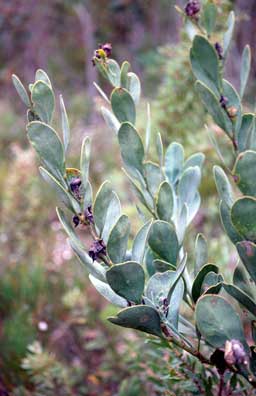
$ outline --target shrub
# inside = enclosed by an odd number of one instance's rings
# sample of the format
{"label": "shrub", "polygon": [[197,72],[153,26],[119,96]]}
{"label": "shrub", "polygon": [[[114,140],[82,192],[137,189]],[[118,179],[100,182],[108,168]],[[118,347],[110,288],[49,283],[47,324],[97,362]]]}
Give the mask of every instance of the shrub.
{"label": "shrub", "polygon": [[[13,76],[13,82],[22,100],[28,108],[28,137],[41,159],[40,174],[56,190],[63,207],[57,208],[58,217],[69,238],[72,249],[87,269],[93,286],[111,303],[122,308],[115,316],[109,318],[110,322],[119,326],[136,329],[155,337],[159,344],[168,348],[177,345],[182,357],[189,361],[188,355],[198,360],[204,373],[203,387],[198,390],[207,394],[250,394],[256,386],[255,317],[256,313],[255,294],[256,228],[255,224],[256,206],[255,168],[256,164],[255,131],[255,114],[244,113],[241,104],[250,71],[250,50],[248,46],[244,49],[241,67],[241,85],[239,94],[224,77],[225,65],[235,23],[234,12],[230,13],[222,43],[214,41],[214,32],[217,16],[217,9],[213,2],[205,3],[203,9],[197,0],[190,0],[184,10],[178,10],[193,24],[195,32],[190,53],[190,61],[196,81],[195,89],[214,121],[230,141],[230,155],[233,161],[232,166],[223,158],[217,142],[212,135],[213,144],[223,163],[223,168],[214,166],[214,178],[220,198],[220,214],[225,232],[236,247],[239,259],[230,282],[226,282],[217,265],[208,261],[207,241],[202,234],[197,235],[194,255],[186,249],[185,236],[200,206],[199,188],[204,157],[200,152],[186,158],[181,144],[174,142],[164,151],[160,133],[155,140],[158,156],[158,163],[150,161],[151,129],[150,115],[145,126],[145,136],[143,140],[136,128],[136,110],[140,98],[141,88],[138,76],[130,71],[130,64],[124,61],[121,67],[111,57],[111,46],[106,44],[95,51],[93,63],[113,88],[109,98],[101,88],[96,86],[106,103],[101,111],[108,127],[116,133],[124,166],[124,171],[137,198],[137,208],[142,224],[134,239],[130,241],[130,222],[128,216],[122,213],[120,200],[108,181],[104,182],[94,196],[89,179],[90,139],[86,136],[81,147],[80,169],[68,168],[66,158],[70,133],[68,120],[62,96],[60,98],[62,141],[51,125],[55,103],[55,98],[51,82],[45,71],[37,70],[34,83],[29,85],[29,95],[17,76]],[[89,228],[92,238],[90,246],[85,247],[82,239],[78,235],[75,228]]]}

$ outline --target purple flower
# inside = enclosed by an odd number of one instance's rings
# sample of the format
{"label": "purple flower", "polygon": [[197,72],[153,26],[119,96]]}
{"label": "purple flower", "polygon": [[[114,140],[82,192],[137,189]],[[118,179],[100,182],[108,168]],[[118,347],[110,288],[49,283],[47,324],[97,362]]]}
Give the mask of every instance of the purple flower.
{"label": "purple flower", "polygon": [[195,17],[200,11],[200,2],[197,0],[190,0],[187,4],[185,8],[185,12],[188,17]]}
{"label": "purple flower", "polygon": [[105,43],[105,44],[101,46],[101,47],[104,51],[107,57],[111,56],[112,50],[112,44],[110,43]]}
{"label": "purple flower", "polygon": [[73,222],[75,227],[77,227],[79,225],[80,221],[79,217],[76,215],[75,216],[74,215],[72,220]]}
{"label": "purple flower", "polygon": [[75,197],[80,200],[81,199],[80,192],[80,188],[82,183],[80,178],[73,178],[70,183],[70,188]]}
{"label": "purple flower", "polygon": [[221,96],[219,102],[220,103],[222,108],[225,109],[226,109],[226,106],[228,102],[228,98],[222,95]]}
{"label": "purple flower", "polygon": [[226,341],[225,348],[225,352],[224,357],[226,362],[231,365],[242,364],[246,365],[248,362],[248,358],[245,350],[243,345],[239,340],[233,339],[230,341]]}
{"label": "purple flower", "polygon": [[217,52],[219,59],[222,60],[223,58],[224,50],[223,52],[223,48],[217,41],[215,44],[215,48]]}
{"label": "purple flower", "polygon": [[101,239],[97,239],[99,240],[94,241],[91,246],[88,252],[89,255],[92,259],[94,261],[100,257],[100,255],[106,255],[106,246],[103,240]]}
{"label": "purple flower", "polygon": [[94,219],[92,211],[92,206],[88,206],[86,210],[85,208],[84,214],[85,222],[86,220],[89,224],[93,224],[94,223]]}

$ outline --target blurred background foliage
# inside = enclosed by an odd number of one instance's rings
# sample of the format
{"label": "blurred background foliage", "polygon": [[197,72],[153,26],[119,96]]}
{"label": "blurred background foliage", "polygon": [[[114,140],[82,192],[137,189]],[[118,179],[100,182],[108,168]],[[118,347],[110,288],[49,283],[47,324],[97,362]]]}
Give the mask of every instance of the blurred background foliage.
{"label": "blurred background foliage", "polygon": [[[90,286],[84,271],[73,257],[55,213],[56,200],[38,176],[37,161],[26,140],[24,110],[11,84],[11,74],[16,73],[29,84],[37,67],[44,68],[51,77],[57,93],[63,93],[72,128],[72,149],[70,153],[70,165],[76,165],[82,139],[86,133],[93,139],[93,160],[91,166],[91,177],[95,190],[105,178],[110,180],[119,194],[126,213],[132,217],[133,231],[140,225],[128,183],[119,169],[120,159],[115,138],[106,128],[99,112],[101,101],[92,83],[99,78],[91,63],[92,52],[100,42],[113,42],[113,55],[118,61],[129,60],[143,82],[143,97],[138,122],[140,131],[145,123],[147,102],[151,102],[153,132],[161,131],[165,146],[176,139],[185,145],[187,155],[200,150],[204,152],[207,158],[202,187],[202,207],[192,227],[187,243],[192,249],[196,232],[204,232],[210,241],[210,259],[225,267],[227,275],[237,259],[225,235],[220,238],[221,228],[218,216],[217,199],[211,171],[213,163],[219,162],[210,144],[204,125],[208,119],[194,91],[188,56],[190,41],[174,8],[175,2],[183,7],[186,1],[158,0],[43,0],[1,0],[0,5],[0,121],[0,219],[0,395],[88,395],[119,396],[200,394],[209,376],[192,360],[182,361],[177,350],[167,351],[158,345],[147,344],[136,332],[120,330],[105,321],[113,309]],[[250,86],[246,98],[246,105],[249,110],[255,101],[256,48],[255,35],[256,23],[255,0],[212,0],[223,8],[219,16],[220,25],[225,19],[229,10],[234,8],[238,17],[238,26],[228,65],[228,74],[234,84],[238,85],[237,65],[244,45],[248,43],[252,46],[254,60]],[[220,132],[215,125],[209,125],[217,139]]]}

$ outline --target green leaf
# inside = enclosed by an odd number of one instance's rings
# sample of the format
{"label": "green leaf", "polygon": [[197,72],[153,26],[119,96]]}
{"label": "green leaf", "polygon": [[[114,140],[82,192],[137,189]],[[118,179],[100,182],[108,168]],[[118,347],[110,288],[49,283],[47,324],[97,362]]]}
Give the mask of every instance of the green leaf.
{"label": "green leaf", "polygon": [[231,209],[231,219],[234,226],[238,233],[243,236],[246,240],[256,241],[256,199],[252,197],[242,197],[235,201],[235,202]]}
{"label": "green leaf", "polygon": [[108,59],[106,69],[107,77],[112,85],[115,87],[120,87],[120,75],[121,73],[120,68],[118,64],[115,60],[111,59]]}
{"label": "green leaf", "polygon": [[197,35],[194,39],[190,53],[190,58],[193,72],[196,78],[212,91],[216,96],[220,96],[220,89],[221,85],[220,81],[219,64],[218,57],[216,51],[206,38],[202,36]]}
{"label": "green leaf", "polygon": [[101,112],[103,117],[106,124],[109,129],[114,131],[117,134],[119,130],[121,125],[120,123],[115,116],[111,111],[104,107],[101,107]]}
{"label": "green leaf", "polygon": [[118,313],[116,317],[111,317],[108,319],[110,322],[120,326],[125,327],[136,329],[159,337],[163,338],[160,319],[158,312],[153,308],[148,306],[141,305],[126,308]]}
{"label": "green leaf", "polygon": [[240,289],[246,294],[254,301],[256,300],[256,286],[254,281],[253,280],[245,267],[246,266],[240,262],[242,261],[239,261],[239,262],[235,269],[233,276],[233,281],[234,285],[238,287]]}
{"label": "green leaf", "polygon": [[198,166],[201,169],[205,159],[205,155],[202,153],[196,153],[192,155],[185,161],[185,162],[183,170],[184,171],[190,167],[194,167]]}
{"label": "green leaf", "polygon": [[[112,189],[110,183],[106,180],[101,186],[96,195],[93,210],[95,224],[98,230],[99,234],[103,237],[103,232],[106,236],[108,230],[108,234],[118,218],[120,217],[121,211],[120,202],[117,196]],[[105,242],[108,240],[103,238]]]}
{"label": "green leaf", "polygon": [[235,244],[243,239],[242,237],[236,229],[233,224],[231,218],[231,211],[227,204],[223,201],[221,201],[220,204],[220,215],[223,227],[231,241]]}
{"label": "green leaf", "polygon": [[176,276],[175,272],[171,271],[166,271],[166,272],[154,274],[149,280],[145,291],[145,295],[148,300],[156,307],[161,307],[164,299],[168,299],[169,293],[173,285],[174,287],[172,295],[169,301],[168,300],[169,305],[168,318],[173,326],[177,329],[178,327],[178,320],[180,304],[182,300],[184,291],[184,285],[182,280],[179,280],[174,286],[174,282],[176,281]]}
{"label": "green leaf", "polygon": [[84,187],[85,188],[86,188],[88,180],[89,170],[90,159],[91,145],[91,141],[89,137],[85,137],[83,140],[81,149],[80,162],[80,167],[82,179],[82,183]]}
{"label": "green leaf", "polygon": [[225,58],[226,58],[232,39],[233,34],[235,25],[235,15],[233,11],[231,11],[228,18],[227,23],[227,30],[224,35],[223,40],[223,46],[224,54]]}
{"label": "green leaf", "polygon": [[196,238],[195,247],[195,262],[194,275],[196,276],[198,272],[199,272],[203,265],[207,264],[208,260],[208,250],[207,241],[203,234],[199,233]]}
{"label": "green leaf", "polygon": [[256,305],[250,297],[240,289],[237,287],[231,284],[229,284],[223,283],[223,287],[227,293],[235,299],[242,305],[251,313],[255,316],[256,316]]}
{"label": "green leaf", "polygon": [[122,263],[125,259],[130,229],[130,221],[126,215],[121,215],[113,227],[109,235],[107,246],[107,251],[110,258],[113,263]]}
{"label": "green leaf", "polygon": [[62,95],[60,95],[60,101],[61,119],[62,128],[64,147],[66,153],[67,151],[70,140],[70,131],[69,122],[64,102]]}
{"label": "green leaf", "polygon": [[[218,294],[218,293],[222,287],[223,278],[221,274],[216,274],[215,272],[211,271],[207,273],[203,280],[201,288],[200,295],[205,294]],[[213,291],[214,289],[214,293]]]}
{"label": "green leaf", "polygon": [[162,168],[163,165],[163,147],[162,138],[160,133],[157,133],[156,140],[156,149],[159,160],[159,163]]}
{"label": "green leaf", "polygon": [[216,348],[222,348],[227,340],[235,339],[241,341],[245,345],[247,345],[245,339],[241,322],[239,316],[231,305],[222,297],[208,294],[203,296],[198,300],[195,313],[197,326],[200,332],[209,344]]}
{"label": "green leaf", "polygon": [[241,98],[243,98],[246,87],[249,77],[251,65],[251,53],[250,46],[248,45],[246,45],[243,51],[242,56],[241,68],[240,75],[240,94]]}
{"label": "green leaf", "polygon": [[138,232],[134,239],[132,249],[132,260],[142,264],[143,262],[144,257],[147,243],[148,239],[149,231],[152,224],[152,220],[151,220],[144,224]]}
{"label": "green leaf", "polygon": [[106,282],[106,271],[104,267],[99,263],[96,261],[92,261],[92,260],[85,250],[78,245],[75,241],[74,239],[70,239],[69,241],[72,249],[79,260],[85,267],[88,272],[96,278],[103,282]]}
{"label": "green leaf", "polygon": [[56,192],[61,202],[63,202],[66,207],[75,214],[77,214],[81,212],[81,208],[79,203],[76,200],[69,192],[66,187],[65,189],[62,184],[60,184],[58,180],[50,173],[44,168],[43,167],[39,167],[39,169],[40,173],[45,181],[52,186],[52,187]]}
{"label": "green leaf", "polygon": [[156,200],[156,208],[157,214],[159,219],[168,222],[170,222],[172,217],[173,211],[173,192],[171,187],[169,183],[165,181],[160,185]]}
{"label": "green leaf", "polygon": [[152,197],[156,197],[157,194],[159,190],[160,184],[162,183],[163,179],[163,175],[161,171],[161,169],[158,164],[156,164],[150,161],[148,161],[144,163],[144,175],[146,180],[147,186],[148,189]]}
{"label": "green leaf", "polygon": [[254,243],[247,241],[243,241],[236,244],[237,250],[241,260],[246,268],[252,279],[256,282],[256,246]]}
{"label": "green leaf", "polygon": [[136,115],[136,111],[134,102],[132,97],[128,91],[126,89],[122,88],[117,88],[113,90],[113,91],[110,99],[113,112],[119,122],[123,123],[124,122],[129,122],[134,125],[135,123]]}
{"label": "green leaf", "polygon": [[129,262],[113,265],[106,273],[106,277],[109,284],[112,289],[119,295],[123,297],[127,300],[131,302],[140,303],[144,289],[145,280],[145,276],[144,271],[141,265],[137,262],[129,261]]}
{"label": "green leaf", "polygon": [[203,11],[202,18],[202,22],[209,36],[214,31],[216,23],[217,13],[217,7],[212,3],[208,3],[204,6]]}
{"label": "green leaf", "polygon": [[196,167],[191,167],[186,169],[183,173],[180,179],[180,181],[178,187],[178,193],[181,204],[182,206],[185,202],[189,208],[191,204],[194,200],[200,183],[201,177],[201,173],[200,169],[197,165]]}
{"label": "green leaf", "polygon": [[138,77],[135,73],[131,72],[129,72],[128,75],[129,79],[129,83],[128,90],[130,93],[133,99],[135,104],[138,105],[140,99],[141,91],[141,85],[140,81]]}
{"label": "green leaf", "polygon": [[41,121],[47,123],[45,124],[50,124],[52,118],[55,105],[55,100],[53,92],[51,88],[46,82],[39,80],[33,86],[31,94],[31,98],[33,103],[33,107],[36,113],[40,118]]}
{"label": "green leaf", "polygon": [[175,185],[175,184],[178,180],[179,179],[183,169],[184,157],[184,151],[182,145],[174,142],[169,145],[166,152],[165,159],[165,172],[168,180],[170,184]]}
{"label": "green leaf", "polygon": [[203,282],[206,276],[209,272],[213,272],[217,274],[218,274],[219,270],[219,269],[216,265],[212,264],[207,264],[203,266],[198,273],[193,283],[192,290],[192,297],[194,302],[196,303],[199,298],[201,294],[201,290],[202,288]]}
{"label": "green leaf", "polygon": [[237,140],[239,152],[242,152],[251,149],[256,149],[255,138],[256,134],[255,123],[255,118],[254,114],[248,113],[243,115],[240,129],[238,133]]}
{"label": "green leaf", "polygon": [[168,271],[175,271],[176,269],[177,268],[173,265],[162,260],[157,259],[153,261],[153,262],[156,272],[160,272],[160,273]]}
{"label": "green leaf", "polygon": [[225,131],[228,135],[228,136],[232,136],[232,132],[233,128],[232,123],[230,119],[225,111],[221,106],[218,99],[217,98],[213,92],[204,84],[199,81],[197,81],[195,87],[204,105],[213,119],[216,124]]}
{"label": "green leaf", "polygon": [[218,166],[214,166],[213,170],[214,174],[215,181],[218,193],[221,200],[224,201],[230,209],[234,202],[233,197],[232,188],[228,179],[225,173],[222,168]]}
{"label": "green leaf", "polygon": [[179,245],[176,233],[174,227],[170,224],[166,222],[158,220],[153,223],[150,230],[149,236],[148,243],[150,247],[159,257],[159,258],[164,260],[174,265],[176,264],[179,250]]}
{"label": "green leaf", "polygon": [[227,80],[223,79],[223,94],[228,100],[227,107],[234,107],[236,110],[236,115],[234,119],[233,119],[235,138],[237,139],[241,125],[242,119],[242,109],[241,100],[236,90],[235,89]]}
{"label": "green leaf", "polygon": [[141,138],[136,130],[133,125],[128,122],[124,122],[121,126],[118,133],[118,138],[120,146],[121,151],[121,155],[125,165],[131,172],[136,174],[135,170],[136,170],[143,174],[144,147]]}
{"label": "green leaf", "polygon": [[244,152],[240,153],[236,160],[236,162],[234,166],[233,173],[236,178],[236,183],[241,191],[246,195],[252,196],[256,197],[256,186],[255,182],[256,162],[256,152],[248,150]]}
{"label": "green leaf", "polygon": [[107,300],[114,305],[116,305],[122,308],[128,307],[127,306],[127,301],[122,297],[121,297],[112,290],[108,284],[96,278],[92,275],[90,273],[89,278],[91,282],[97,291]]}
{"label": "green leaf", "polygon": [[129,62],[126,61],[122,63],[121,70],[121,76],[120,74],[121,87],[128,89],[129,87],[129,78],[128,73],[131,66]]}
{"label": "green leaf", "polygon": [[35,74],[35,82],[40,80],[45,82],[51,89],[52,87],[51,82],[47,74],[44,70],[40,69],[38,69]]}
{"label": "green leaf", "polygon": [[44,123],[37,121],[33,121],[27,125],[28,137],[32,145],[35,149],[41,158],[45,166],[50,172],[54,176],[65,185],[63,179],[65,172],[65,166],[64,151],[63,146],[57,134],[54,129]]}
{"label": "green leaf", "polygon": [[13,84],[20,98],[25,105],[30,108],[31,107],[31,103],[27,92],[24,86],[21,82],[19,78],[14,74],[13,73],[12,78]]}
{"label": "green leaf", "polygon": [[149,193],[148,193],[146,189],[143,188],[143,191],[140,186],[138,186],[137,182],[135,182],[134,178],[133,178],[127,173],[125,169],[123,169],[124,172],[128,178],[131,184],[133,190],[135,194],[142,204],[151,212],[154,206],[153,200]]}

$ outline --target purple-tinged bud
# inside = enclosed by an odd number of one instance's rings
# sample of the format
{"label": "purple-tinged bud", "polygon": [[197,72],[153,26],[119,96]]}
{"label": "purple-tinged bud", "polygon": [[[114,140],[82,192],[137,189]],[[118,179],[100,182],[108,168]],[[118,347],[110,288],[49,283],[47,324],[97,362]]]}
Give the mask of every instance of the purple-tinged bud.
{"label": "purple-tinged bud", "polygon": [[75,227],[77,227],[79,225],[80,221],[79,217],[77,215],[73,216],[73,219],[72,220]]}
{"label": "purple-tinged bud", "polygon": [[226,341],[225,346],[225,352],[224,357],[226,362],[231,365],[241,365],[239,364],[247,365],[248,363],[248,357],[245,350],[243,345],[239,340],[233,339],[230,341]]}
{"label": "purple-tinged bud", "polygon": [[110,43],[105,43],[105,44],[101,46],[101,47],[104,51],[107,57],[111,56],[112,50],[112,44]]}
{"label": "purple-tinged bud", "polygon": [[82,183],[80,178],[73,178],[70,183],[70,188],[72,192],[79,201],[81,199],[80,192],[80,188]]}
{"label": "purple-tinged bud", "polygon": [[226,106],[228,102],[228,98],[222,95],[221,96],[219,102],[222,108],[225,109],[226,109]]}
{"label": "purple-tinged bud", "polygon": [[93,224],[94,223],[94,219],[92,211],[92,206],[88,206],[86,210],[85,208],[84,214],[85,222],[86,220],[89,224]]}
{"label": "purple-tinged bud", "polygon": [[100,255],[106,255],[106,246],[103,240],[101,239],[94,241],[91,246],[88,252],[89,255],[92,259],[94,261],[100,257]]}
{"label": "purple-tinged bud", "polygon": [[185,12],[188,17],[193,17],[197,16],[197,15],[200,11],[201,5],[200,7],[200,2],[197,0],[190,0],[187,4],[185,8]]}
{"label": "purple-tinged bud", "polygon": [[217,53],[220,60],[223,60],[224,50],[223,52],[223,48],[217,41],[215,44],[215,48]]}

